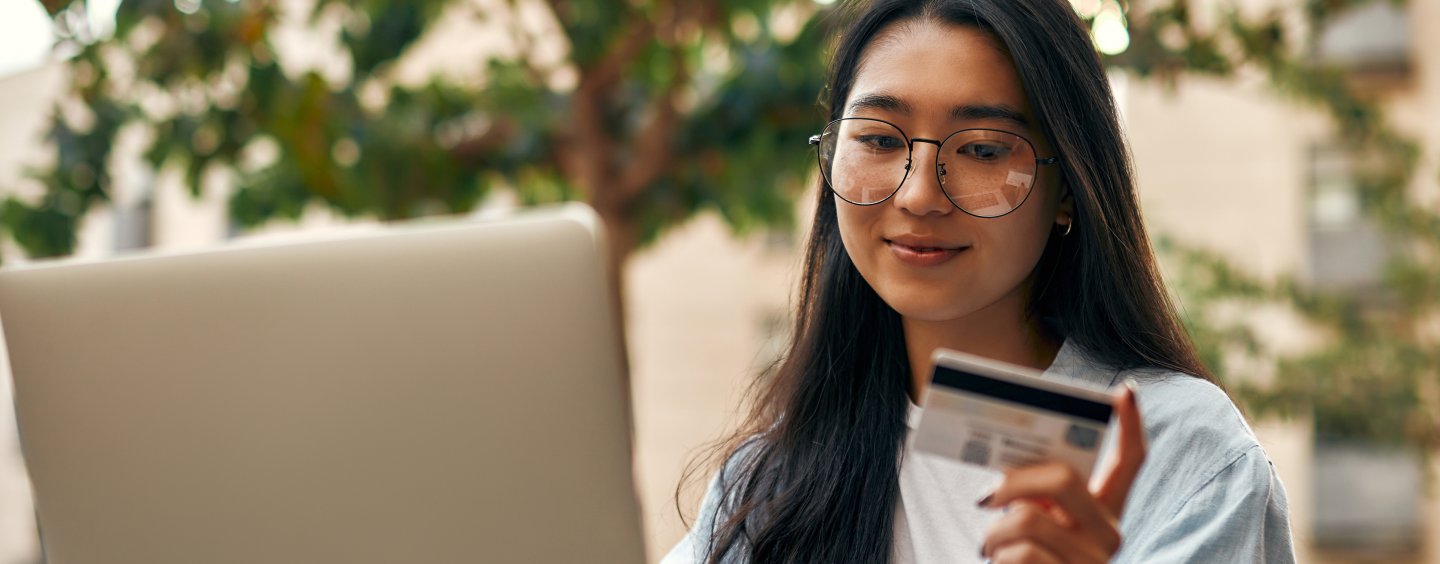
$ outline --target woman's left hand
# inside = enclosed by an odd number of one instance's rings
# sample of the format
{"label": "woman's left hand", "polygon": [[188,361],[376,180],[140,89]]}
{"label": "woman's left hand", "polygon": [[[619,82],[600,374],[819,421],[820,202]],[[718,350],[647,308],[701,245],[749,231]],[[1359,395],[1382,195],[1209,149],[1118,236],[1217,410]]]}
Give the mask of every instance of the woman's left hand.
{"label": "woman's left hand", "polygon": [[992,508],[1008,507],[1008,512],[987,531],[981,555],[997,563],[1106,563],[1122,546],[1118,523],[1129,491],[1145,457],[1146,449],[1144,434],[1133,391],[1127,385],[1115,402],[1116,414],[1119,421],[1118,450],[1098,487],[1092,492],[1079,473],[1064,463],[1050,462],[1008,471],[997,491],[980,502],[980,506]]}

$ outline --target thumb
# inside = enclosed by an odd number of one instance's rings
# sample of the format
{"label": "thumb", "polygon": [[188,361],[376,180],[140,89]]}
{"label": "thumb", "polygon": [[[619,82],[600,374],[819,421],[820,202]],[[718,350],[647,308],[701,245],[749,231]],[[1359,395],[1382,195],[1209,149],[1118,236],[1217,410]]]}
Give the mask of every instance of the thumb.
{"label": "thumb", "polygon": [[1144,431],[1133,387],[1127,383],[1119,396],[1116,397],[1114,406],[1119,425],[1116,455],[1104,473],[1098,489],[1095,494],[1100,503],[1118,519],[1125,505],[1126,499],[1145,458],[1147,449]]}

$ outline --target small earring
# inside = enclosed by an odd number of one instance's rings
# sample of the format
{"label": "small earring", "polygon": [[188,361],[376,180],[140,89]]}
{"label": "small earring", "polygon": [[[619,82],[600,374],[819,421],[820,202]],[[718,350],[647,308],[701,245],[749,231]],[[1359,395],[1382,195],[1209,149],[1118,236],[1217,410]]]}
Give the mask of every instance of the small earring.
{"label": "small earring", "polygon": [[1065,237],[1069,235],[1073,229],[1074,220],[1071,221],[1064,224],[1065,230],[1061,233],[1061,237]]}

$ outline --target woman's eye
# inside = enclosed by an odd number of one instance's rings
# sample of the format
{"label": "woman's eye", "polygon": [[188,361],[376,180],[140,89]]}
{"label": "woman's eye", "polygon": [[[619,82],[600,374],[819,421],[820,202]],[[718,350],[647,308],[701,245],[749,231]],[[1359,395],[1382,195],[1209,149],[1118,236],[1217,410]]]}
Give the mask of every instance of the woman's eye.
{"label": "woman's eye", "polygon": [[906,144],[900,139],[890,135],[862,135],[857,137],[858,141],[869,148],[886,150],[904,148]]}
{"label": "woman's eye", "polygon": [[959,151],[960,154],[971,157],[977,160],[987,161],[994,160],[1004,157],[1008,154],[1008,149],[1003,145],[991,143],[971,143],[961,147]]}

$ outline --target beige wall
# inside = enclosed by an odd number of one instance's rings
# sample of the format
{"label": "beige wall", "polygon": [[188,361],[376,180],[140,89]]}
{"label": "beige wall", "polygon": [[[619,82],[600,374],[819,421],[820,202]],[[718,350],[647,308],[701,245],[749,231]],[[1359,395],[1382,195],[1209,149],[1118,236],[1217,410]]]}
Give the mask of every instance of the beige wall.
{"label": "beige wall", "polygon": [[1307,143],[1324,124],[1314,116],[1303,114],[1272,98],[1258,80],[1246,80],[1238,84],[1202,78],[1188,79],[1172,93],[1157,85],[1122,76],[1117,79],[1128,82],[1125,118],[1137,170],[1138,183],[1145,219],[1152,232],[1167,234],[1226,253],[1245,269],[1267,275],[1293,272],[1303,267],[1306,250],[1303,196]]}
{"label": "beige wall", "polygon": [[[633,392],[637,440],[637,483],[644,513],[648,547],[653,562],[684,533],[673,495],[683,466],[703,446],[735,422],[734,414],[745,387],[766,362],[767,318],[787,315],[788,297],[796,282],[798,254],[788,250],[768,250],[760,235],[736,242],[718,217],[706,213],[636,257],[628,273],[628,321],[633,370]],[[688,519],[694,517],[701,492],[710,476],[707,470],[679,502]]]}

